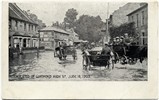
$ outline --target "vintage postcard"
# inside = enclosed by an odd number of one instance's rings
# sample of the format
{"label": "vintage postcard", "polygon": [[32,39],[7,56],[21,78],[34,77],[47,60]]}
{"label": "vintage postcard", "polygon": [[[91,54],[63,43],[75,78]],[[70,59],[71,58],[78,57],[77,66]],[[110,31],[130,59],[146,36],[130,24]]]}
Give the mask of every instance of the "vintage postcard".
{"label": "vintage postcard", "polygon": [[[148,0],[139,2],[137,1],[120,1],[116,2],[101,0],[85,1],[87,0],[79,0],[75,1],[71,0],[60,0],[62,1],[55,0],[51,1],[35,1],[34,2],[28,1],[3,1],[2,21],[3,23],[2,42],[3,68],[2,72],[4,89],[3,88],[4,97],[13,98],[74,98],[72,99],[81,98],[115,98],[127,98],[134,99],[132,98],[148,99],[157,97],[157,43],[157,16],[158,2]],[[31,89],[37,93],[28,97],[19,91],[23,91],[27,94],[34,94]],[[49,94],[42,95],[44,91]],[[43,92],[37,91],[43,89]],[[113,94],[119,94],[114,97]],[[100,91],[100,94],[95,92]],[[86,89],[85,93],[83,89]]]}

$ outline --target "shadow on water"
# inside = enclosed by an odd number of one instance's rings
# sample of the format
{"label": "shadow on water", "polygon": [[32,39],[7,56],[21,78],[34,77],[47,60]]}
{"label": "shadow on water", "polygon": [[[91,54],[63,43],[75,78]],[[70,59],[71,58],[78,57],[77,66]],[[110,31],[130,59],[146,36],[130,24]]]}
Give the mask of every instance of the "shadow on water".
{"label": "shadow on water", "polygon": [[21,76],[16,74],[19,72],[26,72],[32,69],[33,65],[31,64],[34,64],[37,59],[37,57],[35,53],[30,53],[32,54],[25,54],[17,56],[12,59],[9,59],[9,77],[11,77],[11,80],[16,80],[14,79],[18,80],[22,80],[25,79]]}

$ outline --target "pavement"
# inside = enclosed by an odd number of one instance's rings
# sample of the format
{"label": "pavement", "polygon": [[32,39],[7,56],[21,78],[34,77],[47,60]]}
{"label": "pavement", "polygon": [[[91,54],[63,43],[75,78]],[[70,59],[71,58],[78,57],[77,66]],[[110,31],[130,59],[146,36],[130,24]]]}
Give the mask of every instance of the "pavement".
{"label": "pavement", "polygon": [[73,60],[72,56],[68,56],[66,60],[60,60],[56,57],[54,57],[54,53],[53,51],[49,51],[41,52],[39,57],[38,59],[36,53],[33,53],[22,55],[9,62],[9,80],[12,81],[147,81],[147,61],[144,61],[142,64],[138,62],[136,64],[132,65],[127,64],[123,65],[119,64],[120,63],[115,64],[115,68],[113,69],[108,69],[104,67],[100,67],[98,66],[94,67],[90,70],[84,70],[82,64],[82,52],[79,50],[77,50],[77,60]]}

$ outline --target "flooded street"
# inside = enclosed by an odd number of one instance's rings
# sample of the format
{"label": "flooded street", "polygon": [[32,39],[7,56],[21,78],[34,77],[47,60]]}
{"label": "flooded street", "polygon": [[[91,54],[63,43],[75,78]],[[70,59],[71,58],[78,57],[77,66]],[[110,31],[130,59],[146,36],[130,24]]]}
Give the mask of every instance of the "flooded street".
{"label": "flooded street", "polygon": [[12,81],[20,81],[24,80],[29,81],[50,81],[54,80],[59,81],[85,81],[83,80],[92,81],[146,81],[147,79],[147,65],[143,65],[147,63],[146,62],[140,63],[136,63],[135,65],[131,65],[125,64],[127,65],[115,64],[115,69],[108,69],[104,67],[98,67],[98,66],[93,68],[89,71],[87,70],[83,70],[82,61],[82,54],[80,50],[77,50],[77,59],[75,62],[72,57],[73,56],[68,56],[66,61],[61,61],[56,57],[54,57],[54,53],[55,52],[51,51],[40,52],[40,55],[38,59],[36,53],[33,53],[21,55],[13,60],[9,62],[10,66],[9,74],[9,80]]}

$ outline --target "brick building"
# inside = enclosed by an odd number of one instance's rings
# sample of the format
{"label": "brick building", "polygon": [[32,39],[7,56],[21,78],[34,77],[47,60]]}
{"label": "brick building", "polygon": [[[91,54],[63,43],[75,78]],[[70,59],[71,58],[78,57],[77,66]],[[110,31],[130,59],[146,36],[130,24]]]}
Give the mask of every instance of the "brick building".
{"label": "brick building", "polygon": [[45,48],[46,49],[53,50],[60,45],[62,41],[66,40],[66,42],[69,38],[69,33],[66,31],[62,29],[55,26],[51,26],[53,27],[47,27],[40,30],[39,29],[40,35],[40,46],[44,46]]}
{"label": "brick building", "polygon": [[37,34],[37,28],[38,24],[35,22],[23,11],[14,3],[9,3],[9,46],[14,48],[18,47],[16,46],[18,45],[23,48],[32,47],[38,47],[38,44],[39,40]]}
{"label": "brick building", "polygon": [[143,5],[139,8],[133,11],[127,15],[129,20],[129,22],[135,22],[135,28],[138,35],[139,35],[138,44],[142,45],[146,45],[147,43],[148,29],[148,4],[145,4]]}

